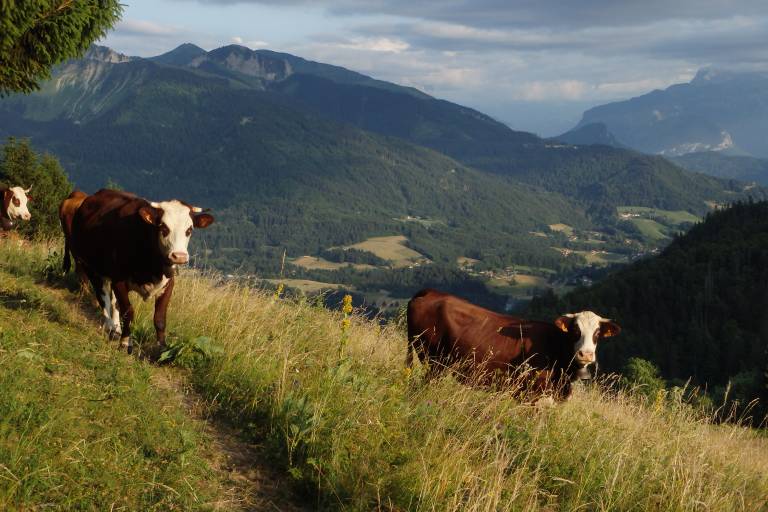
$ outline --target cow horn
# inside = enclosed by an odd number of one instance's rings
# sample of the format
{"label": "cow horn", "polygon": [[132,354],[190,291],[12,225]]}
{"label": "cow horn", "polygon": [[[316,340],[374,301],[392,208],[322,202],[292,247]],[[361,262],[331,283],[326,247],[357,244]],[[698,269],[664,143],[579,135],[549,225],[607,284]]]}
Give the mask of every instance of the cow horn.
{"label": "cow horn", "polygon": [[202,213],[204,210],[200,207],[194,206],[190,206],[191,211],[194,213]]}
{"label": "cow horn", "polygon": [[159,203],[155,202],[150,202],[150,206],[152,206],[154,208],[159,208]]}
{"label": "cow horn", "polygon": [[28,194],[31,190],[32,186],[30,184],[30,187],[26,189],[24,189],[25,194]]}

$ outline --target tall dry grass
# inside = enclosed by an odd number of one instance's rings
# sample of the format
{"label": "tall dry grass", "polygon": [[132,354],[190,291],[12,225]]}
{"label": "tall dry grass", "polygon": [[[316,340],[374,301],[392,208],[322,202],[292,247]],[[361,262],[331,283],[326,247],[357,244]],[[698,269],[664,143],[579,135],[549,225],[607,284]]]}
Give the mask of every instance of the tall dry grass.
{"label": "tall dry grass", "polygon": [[[171,342],[183,347],[206,335],[207,346],[219,348],[191,363],[194,383],[219,409],[268,445],[276,461],[284,465],[298,484],[317,496],[318,506],[356,510],[599,510],[719,511],[764,510],[768,505],[768,441],[759,432],[738,426],[714,425],[680,400],[647,404],[634,396],[596,386],[578,390],[572,400],[543,411],[521,403],[507,390],[463,386],[448,376],[425,385],[418,370],[411,375],[404,371],[405,335],[394,325],[383,327],[357,317],[346,328],[341,312],[331,312],[304,301],[280,299],[272,294],[222,282],[215,276],[188,271],[179,277],[169,313]],[[144,304],[137,314],[137,335],[144,343],[152,339],[151,308]]]}

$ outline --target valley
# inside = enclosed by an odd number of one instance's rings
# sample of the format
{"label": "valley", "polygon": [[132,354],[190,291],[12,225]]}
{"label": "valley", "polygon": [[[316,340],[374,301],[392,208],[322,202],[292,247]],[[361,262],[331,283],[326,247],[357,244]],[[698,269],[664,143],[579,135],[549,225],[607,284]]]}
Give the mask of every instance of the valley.
{"label": "valley", "polygon": [[30,137],[34,144],[57,155],[77,186],[90,193],[110,183],[153,199],[181,193],[186,200],[214,209],[218,222],[192,241],[197,265],[274,286],[279,282],[299,293],[344,289],[354,292],[356,301],[390,313],[419,288],[434,286],[464,293],[487,305],[506,309],[523,307],[533,295],[552,289],[559,293],[589,282],[607,269],[654,253],[717,205],[748,197],[765,198],[765,190],[686,171],[665,159],[618,147],[551,143],[530,133],[515,131],[477,111],[351,71],[290,55],[230,45],[208,52],[192,45],[183,46],[151,59],[124,56],[104,47],[93,47],[84,58],[61,65],[39,93],[0,100],[0,136]]}

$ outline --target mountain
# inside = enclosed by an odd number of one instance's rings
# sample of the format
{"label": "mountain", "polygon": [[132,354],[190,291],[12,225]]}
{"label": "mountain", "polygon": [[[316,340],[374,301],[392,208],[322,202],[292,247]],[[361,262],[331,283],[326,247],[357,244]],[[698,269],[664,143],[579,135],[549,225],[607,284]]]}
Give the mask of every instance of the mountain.
{"label": "mountain", "polygon": [[550,297],[549,310],[542,308],[546,300],[538,305],[540,311],[576,311],[587,307],[615,320],[623,327],[622,336],[605,342],[601,350],[601,366],[609,371],[619,371],[629,357],[640,357],[658,364],[665,378],[684,382],[691,377],[694,384],[714,387],[726,385],[728,381],[761,383],[763,369],[768,369],[768,319],[765,314],[768,300],[768,202],[745,202],[714,212],[684,235],[676,239],[658,256],[639,261],[612,274],[593,287],[574,291],[558,303]]}
{"label": "mountain", "polygon": [[553,138],[554,140],[573,145],[601,145],[621,148],[626,147],[617,140],[604,123],[592,123],[577,127],[559,136]]}
{"label": "mountain", "polygon": [[576,226],[591,226],[583,211],[559,195],[469,168],[435,151],[338,123],[296,107],[274,93],[243,87],[219,76],[138,59],[116,64],[90,58],[63,65],[37,95],[11,97],[0,102],[0,135],[30,136],[35,143],[57,154],[79,187],[93,191],[112,179],[127,189],[156,199],[176,194],[221,212],[221,222],[202,238],[208,243],[256,258],[263,247],[286,246],[290,255],[315,254],[328,247],[359,242],[372,235],[405,234],[414,247],[434,261],[451,261],[467,252],[504,261],[517,260],[557,267],[562,257],[529,232],[565,220]]}
{"label": "mountain", "polygon": [[720,152],[698,152],[672,158],[675,163],[688,170],[726,179],[733,179],[748,183],[752,182],[768,187],[768,159],[764,159],[745,156],[728,155]]}
{"label": "mountain", "polygon": [[722,151],[759,157],[768,157],[768,147],[766,136],[768,132],[768,75],[764,73],[731,72],[706,69],[698,72],[689,83],[678,84],[631,99],[595,107],[585,112],[576,128],[595,123],[602,123],[623,143],[640,151],[674,156],[703,151]]}
{"label": "mountain", "polygon": [[[25,136],[58,155],[78,186],[92,191],[111,180],[139,194],[158,198],[181,194],[190,200],[218,209],[222,222],[199,239],[215,250],[212,259],[226,268],[249,269],[278,264],[277,247],[287,247],[289,256],[296,257],[382,235],[404,235],[409,246],[430,260],[455,266],[456,257],[471,257],[497,267],[514,263],[559,269],[578,264],[551,248],[563,242],[548,237],[548,225],[562,223],[581,230],[616,226],[616,207],[629,205],[706,214],[708,203],[728,202],[743,196],[742,185],[688,172],[661,158],[613,147],[564,145],[515,131],[477,111],[340,68],[274,52],[229,46],[207,52],[190,44],[153,59],[125,57],[105,48],[95,48],[84,58],[59,66],[38,93],[0,99],[0,136]],[[762,188],[749,191],[759,197]]]}

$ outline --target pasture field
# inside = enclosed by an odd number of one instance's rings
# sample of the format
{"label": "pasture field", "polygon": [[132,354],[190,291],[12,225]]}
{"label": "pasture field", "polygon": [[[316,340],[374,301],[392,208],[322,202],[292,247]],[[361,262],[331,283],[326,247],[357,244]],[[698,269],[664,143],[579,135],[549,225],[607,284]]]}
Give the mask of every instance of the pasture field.
{"label": "pasture field", "polygon": [[666,227],[651,219],[635,218],[630,220],[636,226],[643,236],[655,242],[668,238],[667,234],[668,230]]}
{"label": "pasture field", "polygon": [[[446,376],[425,384],[419,365],[411,371],[404,370],[405,340],[402,324],[379,325],[353,315],[348,323],[344,315],[302,300],[276,299],[273,294],[214,279],[194,271],[182,272],[169,311],[169,343],[193,356],[176,361],[190,370],[190,382],[214,411],[242,427],[247,438],[264,446],[275,465],[286,471],[294,485],[312,497],[312,508],[336,510],[507,511],[758,511],[768,507],[768,438],[757,431],[732,425],[712,426],[703,415],[673,396],[659,395],[649,400],[609,388],[608,384],[580,388],[571,401],[540,410],[514,397],[508,388],[467,387]],[[150,304],[138,302],[136,333],[141,352],[150,346],[153,335]],[[123,354],[109,356],[132,368],[144,365]],[[9,251],[0,250],[3,269],[12,274]],[[206,471],[195,464],[188,469],[190,483]],[[194,352],[201,335],[209,349]],[[13,388],[11,397],[23,396],[24,390]],[[190,438],[193,451],[200,441]],[[32,487],[26,496],[38,496]]]}
{"label": "pasture field", "polygon": [[370,252],[381,258],[392,262],[393,267],[397,268],[406,267],[417,262],[429,262],[424,256],[415,250],[408,248],[405,244],[408,240],[405,236],[399,235],[390,236],[372,237],[362,242],[344,247],[346,249],[352,248]]}
{"label": "pasture field", "polygon": [[375,266],[367,264],[358,264],[333,262],[320,257],[311,256],[305,255],[290,261],[291,264],[302,267],[309,270],[330,270],[332,271],[351,266],[352,268],[363,270],[376,268]]}
{"label": "pasture field", "polygon": [[514,278],[494,277],[488,280],[487,286],[491,289],[497,291],[503,291],[514,296],[524,295],[528,291],[532,289],[540,289],[548,287],[548,280],[544,277],[526,274],[516,274]]}
{"label": "pasture field", "polygon": [[552,224],[548,226],[551,231],[560,232],[564,233],[568,236],[571,236],[575,233],[572,227],[566,224],[562,223],[555,223],[557,224]]}
{"label": "pasture field", "polygon": [[693,223],[699,222],[701,218],[689,212],[681,210],[675,211],[665,210],[647,207],[631,206],[618,206],[617,210],[619,214],[626,213],[632,213],[639,214],[646,218],[655,218],[662,219],[665,223],[675,225],[688,222]]}

